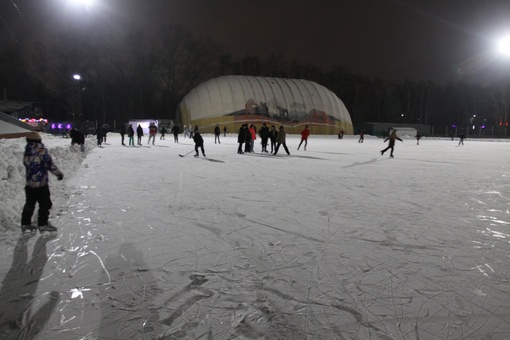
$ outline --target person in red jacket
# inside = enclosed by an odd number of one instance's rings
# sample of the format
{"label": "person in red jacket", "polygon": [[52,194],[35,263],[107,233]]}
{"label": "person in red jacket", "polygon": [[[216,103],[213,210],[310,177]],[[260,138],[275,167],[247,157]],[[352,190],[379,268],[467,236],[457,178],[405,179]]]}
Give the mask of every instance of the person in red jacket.
{"label": "person in red jacket", "polygon": [[301,141],[297,149],[298,150],[303,142],[305,142],[304,149],[306,152],[307,141],[308,137],[310,134],[310,132],[308,128],[308,126],[307,124],[301,133]]}

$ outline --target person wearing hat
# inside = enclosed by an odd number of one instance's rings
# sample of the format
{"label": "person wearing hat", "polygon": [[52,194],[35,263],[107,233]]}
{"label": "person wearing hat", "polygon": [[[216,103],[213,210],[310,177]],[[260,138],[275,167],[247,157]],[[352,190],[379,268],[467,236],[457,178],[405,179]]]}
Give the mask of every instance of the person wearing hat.
{"label": "person wearing hat", "polygon": [[[26,171],[26,183],[25,187],[26,201],[22,211],[21,224],[21,230],[23,234],[27,229],[34,232],[37,228],[40,233],[57,231],[57,228],[48,223],[49,211],[52,206],[50,195],[48,176],[48,171],[54,174],[58,180],[62,180],[64,176],[57,166],[53,163],[52,158],[42,142],[41,136],[36,132],[29,132],[26,136],[27,146],[26,144],[23,161]],[[33,226],[31,222],[36,203],[39,203],[38,220],[37,227]]]}

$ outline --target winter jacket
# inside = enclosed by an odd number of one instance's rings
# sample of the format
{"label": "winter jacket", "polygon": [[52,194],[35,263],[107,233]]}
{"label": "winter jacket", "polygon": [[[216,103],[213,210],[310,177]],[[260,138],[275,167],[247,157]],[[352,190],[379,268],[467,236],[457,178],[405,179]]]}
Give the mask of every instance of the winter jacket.
{"label": "winter jacket", "polygon": [[389,146],[394,146],[395,144],[395,140],[403,141],[397,136],[395,132],[392,132],[389,137],[388,137],[383,141],[385,142],[389,140]]}
{"label": "winter jacket", "polygon": [[204,142],[202,137],[198,131],[195,131],[194,136],[193,134],[193,139],[196,145],[199,146],[203,146],[203,144]]}
{"label": "winter jacket", "polygon": [[269,138],[272,140],[270,141],[275,141],[278,133],[276,130],[277,129],[271,128],[270,132],[269,133]]}
{"label": "winter jacket", "polygon": [[310,135],[310,131],[307,129],[309,128],[305,128],[301,133],[302,140],[307,140],[308,136]]}
{"label": "winter jacket", "polygon": [[134,135],[134,130],[132,126],[130,125],[128,128],[128,133],[127,131],[128,137],[133,137]]}
{"label": "winter jacket", "polygon": [[279,129],[279,131],[276,138],[276,142],[279,143],[286,143],[286,133],[283,127]]}
{"label": "winter jacket", "polygon": [[250,127],[249,130],[251,137],[252,140],[256,140],[256,130],[252,127]]}
{"label": "winter jacket", "polygon": [[120,129],[120,133],[121,135],[125,135],[126,133],[126,128],[125,124],[122,124]]}
{"label": "winter jacket", "polygon": [[151,136],[155,136],[157,133],[157,127],[154,125],[150,125],[149,129],[149,133]]}
{"label": "winter jacket", "polygon": [[217,137],[218,136],[221,134],[221,130],[220,130],[219,126],[216,126],[214,129],[214,133]]}
{"label": "winter jacket", "polygon": [[42,143],[36,142],[29,142],[26,146],[24,154],[23,161],[26,171],[26,186],[32,188],[40,188],[48,185],[48,170],[56,176],[61,176],[62,174],[55,164],[52,163],[52,158]]}
{"label": "winter jacket", "polygon": [[172,130],[171,130],[174,135],[178,135],[180,133],[180,129],[178,125],[176,125],[172,127]]}
{"label": "winter jacket", "polygon": [[265,139],[269,138],[269,129],[268,127],[263,125],[259,131],[259,136],[260,134],[261,139]]}
{"label": "winter jacket", "polygon": [[137,136],[141,136],[145,135],[143,133],[143,128],[139,125],[136,130]]}
{"label": "winter jacket", "polygon": [[77,144],[81,145],[84,144],[85,141],[84,136],[81,132],[74,128],[70,130],[71,144]]}
{"label": "winter jacket", "polygon": [[246,131],[244,127],[242,125],[239,129],[238,136],[238,143],[244,143],[246,139],[245,132]]}

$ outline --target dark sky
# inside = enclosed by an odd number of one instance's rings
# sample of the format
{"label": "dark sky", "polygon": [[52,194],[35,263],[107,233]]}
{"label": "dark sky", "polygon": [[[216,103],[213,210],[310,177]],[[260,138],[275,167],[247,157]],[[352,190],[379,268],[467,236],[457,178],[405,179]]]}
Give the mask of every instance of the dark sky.
{"label": "dark sky", "polygon": [[[494,55],[494,42],[496,38],[510,31],[510,1],[506,0],[95,0],[97,4],[85,14],[91,16],[108,13],[130,16],[151,25],[166,22],[181,24],[197,35],[208,37],[223,45],[224,49],[235,57],[256,56],[264,59],[271,54],[283,55],[287,63],[295,59],[302,64],[310,63],[326,70],[335,65],[355,74],[394,79],[432,80],[438,82],[463,80],[486,83],[510,74],[510,62]],[[70,0],[1,0],[0,13],[5,17],[9,16],[6,5],[26,12],[37,1],[39,6],[47,6],[52,9],[44,15],[49,20],[56,20],[59,11],[72,10],[67,4]]]}

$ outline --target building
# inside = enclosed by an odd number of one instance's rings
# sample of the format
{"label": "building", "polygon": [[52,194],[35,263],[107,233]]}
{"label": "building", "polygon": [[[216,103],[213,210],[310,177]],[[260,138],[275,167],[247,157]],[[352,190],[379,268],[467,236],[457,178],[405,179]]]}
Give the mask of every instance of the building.
{"label": "building", "polygon": [[183,99],[178,108],[177,118],[182,126],[198,126],[201,132],[212,133],[215,126],[219,124],[223,130],[226,125],[228,132],[237,131],[240,125],[247,123],[260,127],[264,123],[277,126],[282,125],[286,127],[287,133],[298,133],[308,124],[312,134],[337,134],[341,129],[346,134],[353,134],[353,129],[350,114],[341,100],[332,92],[326,88],[314,82],[300,79],[291,79],[245,76],[222,76],[204,82],[188,93]]}

